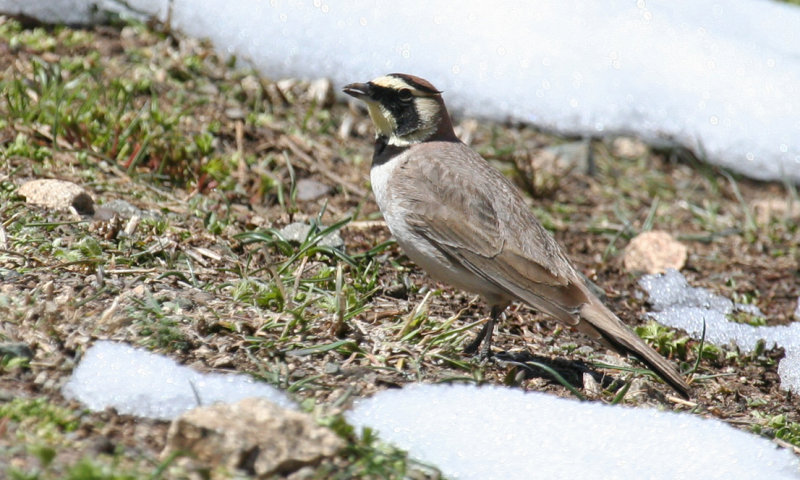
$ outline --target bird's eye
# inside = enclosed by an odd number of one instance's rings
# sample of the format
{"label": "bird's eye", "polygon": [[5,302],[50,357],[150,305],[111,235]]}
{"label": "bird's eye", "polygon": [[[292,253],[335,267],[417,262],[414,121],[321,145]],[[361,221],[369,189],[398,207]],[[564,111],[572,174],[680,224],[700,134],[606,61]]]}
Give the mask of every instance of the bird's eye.
{"label": "bird's eye", "polygon": [[405,101],[412,99],[413,95],[410,89],[404,88],[399,90],[398,95],[400,99],[400,100]]}

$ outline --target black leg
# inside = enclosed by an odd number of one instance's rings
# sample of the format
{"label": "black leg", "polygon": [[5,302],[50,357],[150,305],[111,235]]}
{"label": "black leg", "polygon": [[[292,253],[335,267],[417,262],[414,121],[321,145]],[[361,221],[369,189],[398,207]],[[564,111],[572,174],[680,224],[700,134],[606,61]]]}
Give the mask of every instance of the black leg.
{"label": "black leg", "polygon": [[494,305],[491,310],[491,314],[490,318],[473,341],[468,344],[464,349],[464,352],[468,354],[474,354],[481,346],[479,357],[482,359],[488,358],[491,354],[491,343],[494,327],[497,320],[505,308],[506,306]]}
{"label": "black leg", "polygon": [[489,329],[494,327],[492,318],[484,324],[484,325],[476,337],[463,349],[466,354],[472,354],[476,353],[478,349],[481,345],[486,337]]}
{"label": "black leg", "polygon": [[491,344],[494,328],[496,321],[496,316],[493,314],[489,321],[487,322],[486,327],[486,333],[480,351],[479,358],[483,360],[489,358],[491,355]]}

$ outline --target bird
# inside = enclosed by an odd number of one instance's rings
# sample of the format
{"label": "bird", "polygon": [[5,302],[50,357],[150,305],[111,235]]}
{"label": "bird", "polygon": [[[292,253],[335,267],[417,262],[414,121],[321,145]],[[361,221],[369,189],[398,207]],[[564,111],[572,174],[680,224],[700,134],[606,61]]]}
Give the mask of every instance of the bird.
{"label": "bird", "polygon": [[677,369],[633,332],[592,292],[550,232],[544,228],[527,205],[519,189],[480,155],[457,137],[441,92],[425,79],[410,74],[392,73],[364,83],[352,83],[343,87],[343,92],[365,103],[375,129],[375,141],[370,177],[373,193],[389,230],[408,258],[437,280],[480,296],[490,307],[490,316],[475,339],[466,346],[465,352],[485,358],[491,356],[491,341],[495,325],[512,302],[521,302],[584,334],[605,346],[624,354],[632,354],[652,370],[684,398],[689,398],[689,386]]}

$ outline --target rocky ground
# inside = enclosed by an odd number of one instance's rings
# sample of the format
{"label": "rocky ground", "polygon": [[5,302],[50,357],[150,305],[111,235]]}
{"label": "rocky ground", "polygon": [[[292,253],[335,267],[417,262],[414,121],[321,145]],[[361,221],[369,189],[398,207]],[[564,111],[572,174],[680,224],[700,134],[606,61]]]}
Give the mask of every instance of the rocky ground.
{"label": "rocky ground", "polygon": [[[202,478],[209,475],[249,478],[246,472],[161,457],[169,424],[105,412],[89,413],[59,392],[86,347],[99,338],[123,341],[164,354],[199,370],[249,373],[284,390],[345,440],[346,447],[295,477],[318,478],[432,477],[437,474],[370,438],[348,430],[338,415],[353,399],[413,382],[467,382],[501,384],[569,397],[575,394],[543,371],[504,361],[481,363],[460,352],[488,313],[477,298],[428,280],[393,243],[370,194],[368,179],[372,132],[366,113],[333,94],[337,87],[324,80],[269,79],[256,74],[234,59],[220,59],[208,45],[152,25],[118,25],[81,29],[46,27],[5,18],[0,20],[0,329],[0,467],[12,478]],[[599,368],[598,363],[622,364],[623,360],[528,309],[514,306],[495,336],[495,348],[511,358],[534,358],[558,370],[592,401],[661,408],[717,418],[795,449],[800,445],[800,401],[780,388],[776,368],[783,351],[762,349],[747,355],[728,345],[711,346],[645,321],[647,306],[636,283],[639,275],[623,268],[623,252],[633,237],[647,230],[665,230],[688,249],[684,273],[691,283],[759,307],[765,316],[735,319],[753,324],[791,323],[798,298],[798,194],[792,185],[756,183],[713,168],[680,149],[656,150],[629,138],[585,141],[554,136],[527,126],[456,117],[457,133],[526,191],[532,209],[569,252],[581,271],[603,291],[610,307],[691,377],[692,400],[675,399],[669,388],[636,368]],[[89,208],[65,209],[35,203],[20,187],[33,179],[58,179],[72,182],[94,199]],[[581,372],[588,370],[632,384],[628,391],[584,389]],[[311,226],[310,234],[292,240],[284,227],[295,222]]]}

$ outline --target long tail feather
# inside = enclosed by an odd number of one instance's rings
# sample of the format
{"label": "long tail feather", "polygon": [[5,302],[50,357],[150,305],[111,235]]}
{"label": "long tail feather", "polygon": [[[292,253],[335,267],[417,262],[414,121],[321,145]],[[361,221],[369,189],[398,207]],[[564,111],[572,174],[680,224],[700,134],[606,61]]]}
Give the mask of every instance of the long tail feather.
{"label": "long tail feather", "polygon": [[689,386],[681,375],[673,365],[649,346],[628,327],[598,299],[592,297],[590,302],[584,305],[579,312],[583,321],[578,327],[581,331],[597,338],[597,335],[616,350],[624,354],[632,354],[640,360],[658,375],[684,398],[689,398]]}

